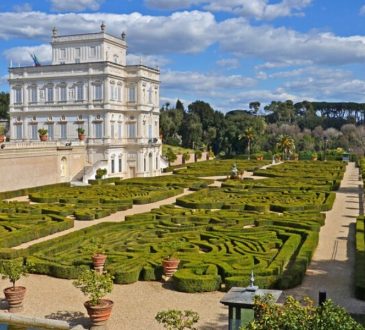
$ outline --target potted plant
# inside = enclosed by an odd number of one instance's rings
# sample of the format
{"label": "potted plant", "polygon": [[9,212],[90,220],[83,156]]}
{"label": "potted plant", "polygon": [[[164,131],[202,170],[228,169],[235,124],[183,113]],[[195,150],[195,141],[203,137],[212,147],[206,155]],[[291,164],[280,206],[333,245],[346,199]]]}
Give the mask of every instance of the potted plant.
{"label": "potted plant", "polygon": [[77,130],[79,140],[81,141],[85,140],[85,129],[81,127],[78,127]]}
{"label": "potted plant", "polygon": [[47,141],[48,139],[48,130],[43,128],[39,128],[41,129],[38,129],[39,136],[41,141]]}
{"label": "potted plant", "polygon": [[99,168],[96,170],[95,179],[102,179],[104,175],[105,176],[107,173],[107,169],[103,168]]}
{"label": "potted plant", "polygon": [[2,265],[1,272],[3,279],[9,279],[13,286],[8,287],[3,290],[5,297],[9,305],[9,312],[17,312],[22,310],[24,297],[27,289],[23,286],[16,286],[16,281],[18,281],[22,276],[26,276],[29,269],[31,265],[24,265],[23,260],[15,259],[14,260],[4,261]]}
{"label": "potted plant", "polygon": [[91,330],[95,327],[101,327],[105,325],[111,314],[112,308],[114,304],[113,300],[106,299],[102,299],[106,294],[111,292],[113,287],[113,276],[107,273],[103,273],[101,274],[93,270],[87,269],[80,273],[77,279],[72,283],[75,287],[80,289],[84,295],[88,296],[89,301],[88,299],[84,304],[92,324]]}
{"label": "potted plant", "polygon": [[179,311],[181,310],[169,310],[165,311],[161,311],[156,314],[155,319],[167,329],[172,329],[181,330],[188,329],[195,330],[198,329],[194,327],[194,323],[197,323],[199,319],[198,313],[191,310]]}
{"label": "potted plant", "polygon": [[263,160],[263,154],[261,153],[257,153],[255,154],[256,160]]}
{"label": "potted plant", "polygon": [[275,161],[281,161],[282,157],[280,153],[276,153],[275,155],[274,153],[274,157]]}
{"label": "potted plant", "polygon": [[89,242],[84,249],[88,252],[90,252],[92,256],[92,258],[93,266],[96,272],[102,273],[104,269],[105,262],[107,258],[107,255],[105,254],[104,247],[102,240],[98,238],[94,238],[89,241]]}
{"label": "potted plant", "polygon": [[162,262],[163,270],[164,275],[168,278],[172,277],[173,274],[177,271],[180,261],[181,260],[176,257],[176,252],[179,250],[180,246],[180,242],[176,241],[173,241],[168,243],[163,246],[168,252],[168,255],[164,258]]}
{"label": "potted plant", "polygon": [[290,159],[293,160],[299,160],[299,154],[297,153],[293,153],[290,155]]}
{"label": "potted plant", "polygon": [[6,130],[4,126],[0,126],[0,143],[3,143],[6,139],[6,135],[5,137],[6,131]]}
{"label": "potted plant", "polygon": [[318,159],[318,154],[316,152],[312,152],[311,156],[311,160],[315,160],[314,161]]}

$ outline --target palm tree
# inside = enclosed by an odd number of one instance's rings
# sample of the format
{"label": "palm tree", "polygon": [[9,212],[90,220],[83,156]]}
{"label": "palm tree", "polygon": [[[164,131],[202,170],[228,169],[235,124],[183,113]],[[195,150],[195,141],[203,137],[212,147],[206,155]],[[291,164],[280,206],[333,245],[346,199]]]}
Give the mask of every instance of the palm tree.
{"label": "palm tree", "polygon": [[254,131],[252,128],[253,127],[249,127],[244,131],[244,135],[247,140],[247,144],[248,160],[250,160],[251,147],[251,143],[255,136]]}
{"label": "palm tree", "polygon": [[277,145],[279,149],[283,152],[284,159],[289,159],[289,156],[295,148],[295,143],[293,138],[287,135],[280,135],[278,141]]}

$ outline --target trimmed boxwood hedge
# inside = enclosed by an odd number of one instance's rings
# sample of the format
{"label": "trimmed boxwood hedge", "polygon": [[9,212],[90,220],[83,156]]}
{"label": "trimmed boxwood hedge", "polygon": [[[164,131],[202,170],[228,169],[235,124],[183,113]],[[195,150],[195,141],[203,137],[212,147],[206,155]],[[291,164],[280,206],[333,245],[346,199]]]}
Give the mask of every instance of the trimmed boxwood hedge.
{"label": "trimmed boxwood hedge", "polygon": [[356,298],[360,299],[365,300],[365,224],[364,226],[365,216],[358,216],[356,223],[356,245],[355,266],[355,270],[354,274],[355,278],[355,294]]}
{"label": "trimmed boxwood hedge", "polygon": [[[334,189],[344,170],[342,163],[334,164],[316,163],[317,181],[315,176],[311,176],[309,163],[296,162],[300,170],[295,178],[289,170],[293,171],[293,165],[284,164],[276,166],[275,173],[279,173],[281,165],[285,173],[290,175],[283,176],[284,186],[274,179],[267,179],[267,184],[257,187],[242,180],[239,184],[233,184],[229,181],[224,188],[206,188],[178,200],[180,207],[172,205],[164,206],[146,213],[127,216],[122,223],[103,223],[45,242],[34,245],[23,251],[14,252],[10,249],[0,251],[0,256],[12,257],[24,256],[35,265],[35,272],[63,278],[75,278],[80,268],[90,267],[91,260],[88,248],[93,237],[100,237],[108,256],[106,269],[115,276],[115,283],[130,283],[140,280],[160,280],[162,275],[161,260],[173,252],[181,261],[179,270],[173,275],[173,284],[177,290],[191,292],[228,289],[232,286],[248,284],[250,271],[254,271],[257,284],[261,287],[289,288],[300,283],[317,244],[320,227],[324,224],[325,215],[319,212],[331,208],[335,194],[329,190]],[[170,184],[172,176],[162,184],[158,182],[144,186],[142,178],[134,182],[120,182],[116,185],[95,185],[88,191],[84,189],[51,191],[39,193],[34,197],[58,197],[58,203],[52,204],[29,205],[20,203],[3,207],[12,210],[17,209],[25,214],[40,214],[46,211],[49,217],[60,212],[65,215],[70,210],[79,217],[97,217],[116,210],[121,205],[128,205],[128,197],[135,203],[146,202],[165,196],[176,194],[182,191],[183,186]],[[332,174],[323,179],[319,173],[327,171]],[[191,186],[195,180],[188,178],[184,184]],[[61,198],[64,202],[61,208]]]}

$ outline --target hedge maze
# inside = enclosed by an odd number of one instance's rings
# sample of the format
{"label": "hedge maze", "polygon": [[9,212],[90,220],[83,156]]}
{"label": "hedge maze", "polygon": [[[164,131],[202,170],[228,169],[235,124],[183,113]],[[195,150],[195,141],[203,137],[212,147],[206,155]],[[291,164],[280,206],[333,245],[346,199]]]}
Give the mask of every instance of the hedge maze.
{"label": "hedge maze", "polygon": [[265,165],[270,164],[270,161],[243,160],[238,159],[234,159],[220,160],[215,159],[210,161],[195,163],[187,164],[186,168],[177,169],[173,170],[174,174],[186,175],[199,176],[229,176],[231,172],[232,165],[235,163],[239,172],[248,171],[253,171]]}
{"label": "hedge maze", "polygon": [[[28,205],[29,208],[44,208],[66,210],[67,206],[88,208],[94,205],[123,205],[128,197],[133,203],[148,200],[164,194],[176,194],[184,187],[194,187],[201,190],[178,199],[177,205],[165,206],[147,213],[127,216],[124,222],[99,224],[49,241],[34,245],[24,250],[0,249],[0,258],[24,257],[34,265],[34,272],[62,278],[75,278],[80,269],[91,266],[89,247],[95,237],[102,239],[104,250],[108,256],[106,269],[114,275],[116,283],[130,283],[140,280],[160,280],[162,275],[161,260],[172,253],[181,259],[180,267],[173,277],[173,284],[177,290],[187,292],[226,290],[233,286],[245,286],[249,284],[249,273],[254,270],[257,285],[261,287],[289,288],[301,282],[318,241],[320,227],[324,224],[325,214],[320,212],[331,208],[335,197],[333,190],[337,188],[344,172],[344,165],[339,162],[288,162],[260,172],[269,176],[265,179],[256,181],[248,180],[227,180],[222,188],[205,188],[209,181],[178,176],[170,176],[153,179],[135,179],[122,181],[112,185],[97,185],[85,190],[77,187],[72,195],[68,189],[50,189],[32,194],[33,200],[45,198],[53,199],[54,203]],[[213,175],[219,175],[220,167]],[[233,163],[231,159],[229,170]]]}
{"label": "hedge maze", "polygon": [[[32,189],[29,193],[29,198],[32,202],[0,201],[0,248],[8,248],[60,231],[68,229],[73,227],[74,220],[90,220],[102,218],[119,211],[131,208],[133,204],[143,204],[161,200],[182,193],[184,188],[190,188],[196,190],[206,186],[213,181],[184,176],[164,177],[143,178],[85,187],[70,187],[63,184],[43,188]],[[2,197],[13,197],[7,193]]]}

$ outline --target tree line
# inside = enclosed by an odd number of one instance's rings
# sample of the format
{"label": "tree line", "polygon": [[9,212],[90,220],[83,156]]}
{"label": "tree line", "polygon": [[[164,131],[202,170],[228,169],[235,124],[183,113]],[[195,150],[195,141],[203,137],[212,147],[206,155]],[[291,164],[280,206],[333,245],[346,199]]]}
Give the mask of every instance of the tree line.
{"label": "tree line", "polygon": [[[274,101],[262,108],[260,102],[255,101],[250,103],[248,110],[236,110],[230,111],[225,114],[212,108],[208,103],[198,100],[188,105],[187,110],[181,101],[177,100],[175,107],[171,107],[168,102],[161,108],[160,117],[160,129],[163,143],[195,149],[206,149],[218,154],[233,155],[245,153],[255,153],[265,151],[276,152],[285,151],[290,152],[294,150],[298,152],[306,151],[319,152],[328,149],[342,148],[355,153],[363,155],[365,150],[365,104],[349,102],[338,103],[330,102],[313,102],[305,101],[294,104],[291,100],[283,101]],[[284,145],[291,145],[290,150]]]}

